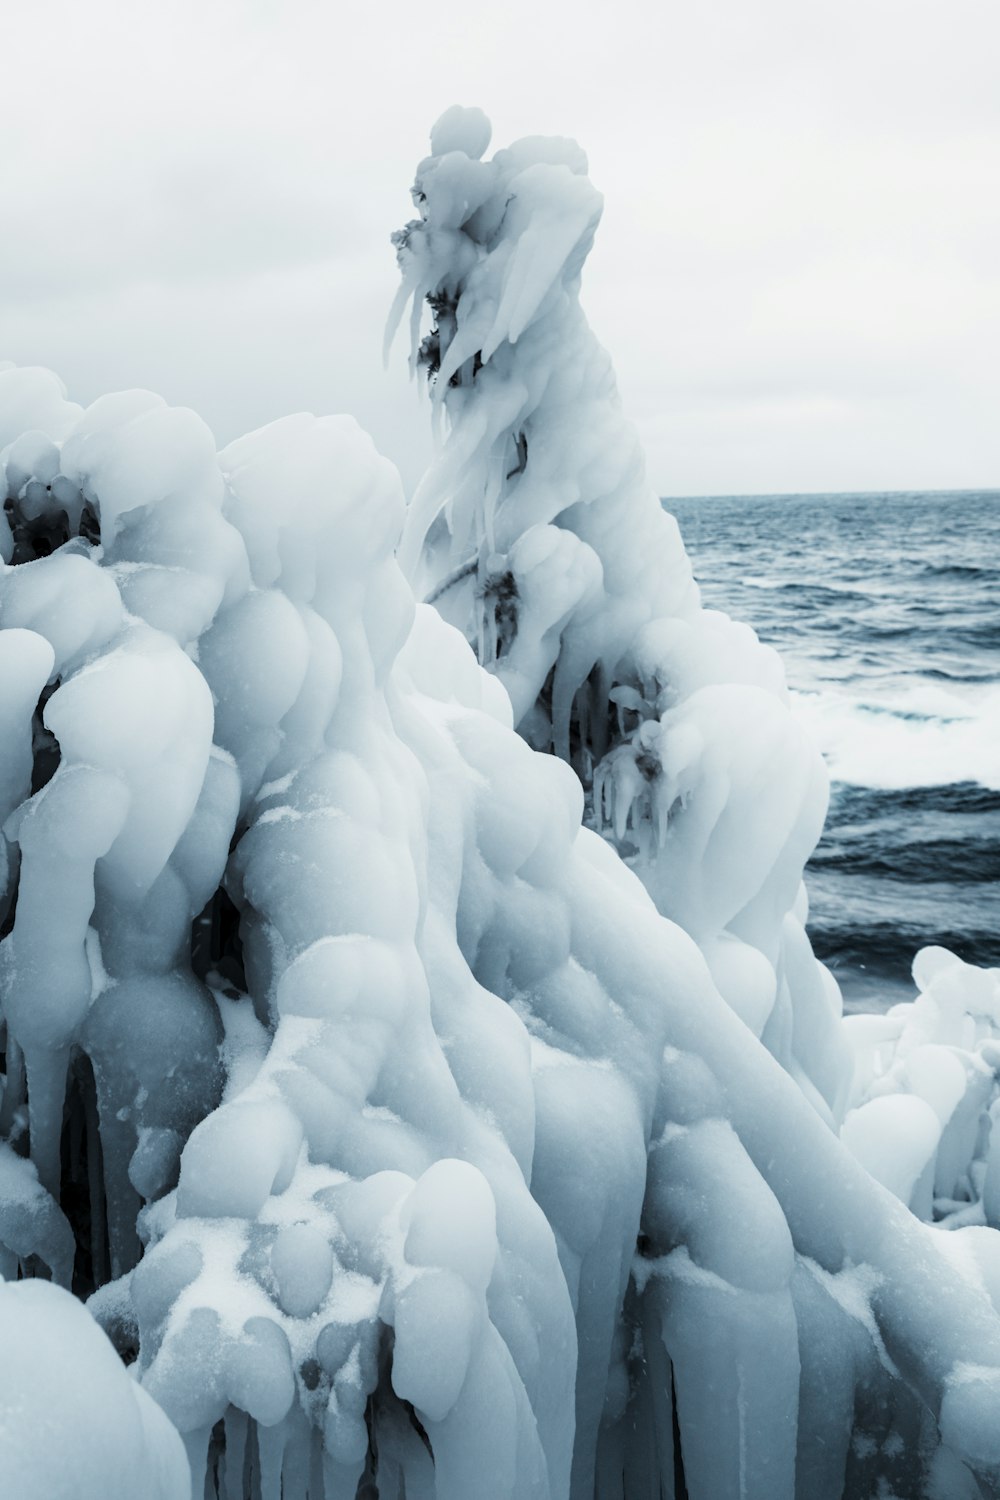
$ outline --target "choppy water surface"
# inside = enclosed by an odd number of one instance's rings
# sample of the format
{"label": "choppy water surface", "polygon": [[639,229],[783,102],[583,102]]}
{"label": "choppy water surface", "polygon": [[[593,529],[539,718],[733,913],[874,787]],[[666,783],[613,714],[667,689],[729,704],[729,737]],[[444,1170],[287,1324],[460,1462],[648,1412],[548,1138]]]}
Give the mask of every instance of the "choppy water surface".
{"label": "choppy water surface", "polygon": [[839,978],[848,1006],[883,1006],[910,992],[909,967],[917,947],[941,942],[974,963],[1000,965],[1000,491],[683,499],[664,502],[677,518],[707,605],[746,621],[782,653],[798,719],[817,737],[834,780],[827,829],[807,871],[813,945]]}

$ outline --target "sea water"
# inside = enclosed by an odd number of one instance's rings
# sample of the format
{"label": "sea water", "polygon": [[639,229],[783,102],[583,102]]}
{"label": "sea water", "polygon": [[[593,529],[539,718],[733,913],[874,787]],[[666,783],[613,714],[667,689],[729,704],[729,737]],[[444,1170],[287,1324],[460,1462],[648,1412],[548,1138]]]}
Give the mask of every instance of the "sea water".
{"label": "sea water", "polygon": [[880,1008],[905,996],[914,951],[929,943],[944,944],[975,964],[1000,965],[1000,492],[965,492],[802,495],[672,499],[664,502],[677,518],[707,605],[748,621],[783,657],[798,718],[815,735],[831,770],[832,796],[825,834],[807,869],[812,944],[840,981],[847,1008]]}

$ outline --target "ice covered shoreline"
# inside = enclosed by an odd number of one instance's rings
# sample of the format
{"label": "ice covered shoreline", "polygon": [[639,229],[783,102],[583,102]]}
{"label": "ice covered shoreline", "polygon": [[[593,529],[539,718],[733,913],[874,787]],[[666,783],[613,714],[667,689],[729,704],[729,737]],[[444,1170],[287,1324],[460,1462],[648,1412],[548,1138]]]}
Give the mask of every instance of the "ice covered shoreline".
{"label": "ice covered shoreline", "polygon": [[[0,372],[0,441],[12,524],[0,541],[0,759],[7,907],[0,966],[5,1037],[0,1212],[4,1291],[46,1337],[67,1336],[102,1389],[130,1470],[152,1495],[188,1500],[176,1434],[114,1378],[96,1327],[74,1334],[59,1294],[16,1284],[19,1269],[74,1283],[184,1440],[195,1489],[227,1497],[355,1496],[583,1500],[672,1494],[677,1473],[694,1500],[866,1497],[883,1481],[901,1492],[960,1496],[998,1482],[1000,1156],[988,1149],[1000,1010],[996,977],[926,954],[920,1001],[888,1022],[852,1028],[806,939],[800,875],[826,808],[823,768],[790,719],[780,663],[747,629],[701,608],[676,528],[661,512],[578,299],[581,268],[601,211],[580,150],[568,141],[526,140],[486,161],[489,127],[478,111],[452,111],[440,121],[414,191],[420,215],[399,240],[406,295],[435,307],[435,331],[412,341],[449,435],[408,511],[395,472],[349,418],[286,417],[217,453],[202,422],[137,391],[78,408],[46,371]],[[0,1439],[23,1500],[102,1494],[98,1447],[82,1492],[67,1447],[37,1441],[49,1403],[44,1369],[8,1365],[4,1398],[28,1416]],[[950,1203],[951,1235],[920,1222]]]}

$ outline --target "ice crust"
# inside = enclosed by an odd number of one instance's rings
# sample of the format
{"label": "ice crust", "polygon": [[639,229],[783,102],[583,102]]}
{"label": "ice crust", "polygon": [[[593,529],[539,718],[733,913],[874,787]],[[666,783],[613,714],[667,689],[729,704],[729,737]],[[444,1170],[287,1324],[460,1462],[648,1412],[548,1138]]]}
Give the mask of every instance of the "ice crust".
{"label": "ice crust", "polygon": [[3,1338],[3,1358],[0,1362],[0,1447],[3,1494],[13,1500],[137,1500],[191,1500],[191,1476],[183,1445],[174,1427],[140,1385],[130,1380],[116,1352],[82,1304],[58,1287],[37,1279],[14,1284],[0,1282],[0,1326]]}
{"label": "ice crust", "polygon": [[[807,943],[801,872],[826,805],[822,768],[787,716],[780,666],[747,629],[700,608],[677,533],[641,480],[641,457],[575,297],[600,206],[573,142],[526,140],[484,162],[489,127],[480,111],[449,110],[417,177],[427,214],[402,242],[406,294],[438,299],[438,393],[451,429],[438,463],[407,513],[397,475],[350,418],[287,417],[216,452],[203,424],[139,391],[76,408],[46,371],[0,372],[0,450],[12,523],[0,578],[3,1092],[0,1109],[0,1326],[14,1330],[0,1381],[0,1474],[22,1474],[25,1500],[66,1494],[422,1500],[827,1500],[995,1492],[1000,1479],[999,1171],[986,1146],[1000,1019],[996,979],[934,950],[918,957],[914,1006],[853,1025]],[[968,1226],[950,1234],[921,1221],[951,1198]],[[96,1287],[89,1309],[35,1278],[44,1269],[57,1284]],[[135,1362],[127,1379],[94,1319]]]}

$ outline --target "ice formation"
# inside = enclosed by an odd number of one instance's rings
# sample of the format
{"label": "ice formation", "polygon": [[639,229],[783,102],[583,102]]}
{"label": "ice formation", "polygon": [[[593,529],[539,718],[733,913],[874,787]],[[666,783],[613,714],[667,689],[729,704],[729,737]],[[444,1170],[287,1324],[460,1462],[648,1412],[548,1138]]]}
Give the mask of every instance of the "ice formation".
{"label": "ice formation", "polygon": [[0,1362],[0,1482],[6,1500],[79,1500],[80,1496],[117,1500],[190,1500],[190,1473],[182,1441],[157,1404],[129,1377],[117,1353],[82,1304],[67,1292],[40,1279],[18,1283],[0,1282],[0,1328],[3,1340],[3,1358]]}
{"label": "ice formation", "polygon": [[[841,1131],[842,1139],[873,1176],[891,1190],[920,1217],[955,1229],[986,1224],[1000,1230],[1000,1129],[993,1135],[990,1125],[1000,1119],[1000,1094],[996,1082],[1000,1064],[1000,970],[979,969],[942,948],[926,948],[917,954],[912,971],[918,992],[915,1001],[895,1005],[884,1015],[853,1015],[844,1021],[855,1059],[847,1112]],[[966,1237],[951,1236],[953,1244]]]}
{"label": "ice formation", "polygon": [[[411,298],[411,361],[430,376],[434,406],[448,433],[409,510],[399,557],[418,592],[459,628],[510,693],[515,723],[530,743],[572,762],[587,792],[586,820],[607,833],[663,911],[696,938],[723,996],[795,1077],[830,1124],[840,1123],[846,1062],[837,986],[811,955],[801,871],[823,828],[828,784],[819,753],[789,714],[781,660],[746,627],[702,606],[676,524],[647,482],[637,435],[620,410],[611,363],[590,329],[579,302],[581,271],[603,208],[579,146],[563,139],[528,138],[483,160],[490,129],[480,112],[455,109],[445,117],[412,187],[420,215],[395,237],[403,277],[388,336]],[[433,328],[420,340],[423,302],[433,309]]]}
{"label": "ice formation", "polygon": [[[26,1500],[71,1472],[78,1500],[112,1496],[124,1470],[144,1494],[176,1500],[189,1484],[179,1449],[151,1397],[184,1439],[196,1500],[400,1500],[787,1500],[992,1494],[1000,1483],[1000,1237],[982,1224],[943,1233],[910,1211],[928,1163],[912,1159],[884,1186],[864,1165],[868,1102],[907,1090],[942,1122],[934,1169],[952,1192],[981,1177],[986,1218],[994,1189],[968,1122],[986,1100],[919,1067],[919,1046],[948,1047],[972,1080],[994,1060],[953,1004],[948,964],[925,959],[915,1013],[879,1040],[881,1093],[865,1039],[853,1046],[802,931],[798,880],[824,797],[815,764],[788,728],[779,669],[748,632],[700,609],[675,531],[654,512],[575,289],[598,204],[571,143],[522,143],[484,163],[489,128],[479,112],[450,111],[436,128],[421,190],[442,216],[406,240],[471,277],[505,242],[508,271],[466,319],[457,286],[409,284],[439,302],[437,362],[452,434],[408,521],[397,475],[349,418],[287,417],[217,453],[203,423],[139,391],[76,408],[45,371],[0,371],[0,451],[7,497],[0,538],[3,1092],[0,1113],[0,1313],[18,1332],[0,1398],[0,1475],[21,1463]],[[489,595],[515,491],[550,440],[553,464],[579,450],[568,435],[524,437],[514,402],[529,379],[581,410],[577,438],[591,456],[566,474],[588,516],[570,528],[563,504],[510,530],[509,581]],[[394,551],[403,557],[444,613],[478,608],[487,672],[456,628],[414,595]],[[610,798],[626,860],[584,817],[595,769]],[[111,1377],[106,1339],[43,1275],[78,1292],[136,1377]],[[614,542],[627,503],[637,512],[618,583]],[[492,520],[474,510],[483,471],[493,473]],[[447,316],[474,344],[457,364]]]}

